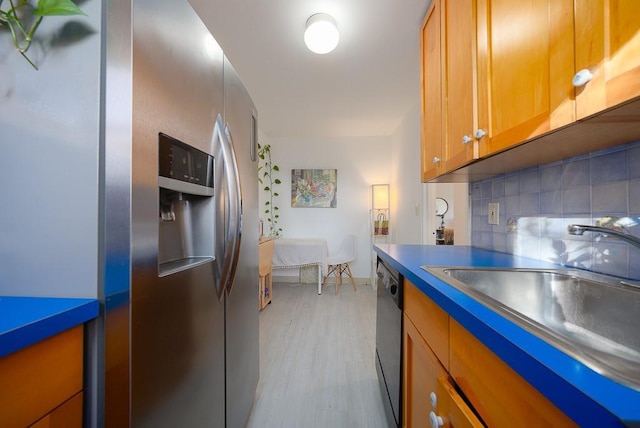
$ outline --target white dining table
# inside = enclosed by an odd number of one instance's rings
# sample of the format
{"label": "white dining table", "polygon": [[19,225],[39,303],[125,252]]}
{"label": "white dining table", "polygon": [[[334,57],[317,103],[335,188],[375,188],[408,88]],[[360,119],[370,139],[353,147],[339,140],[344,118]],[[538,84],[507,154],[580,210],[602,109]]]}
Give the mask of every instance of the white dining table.
{"label": "white dining table", "polygon": [[326,239],[299,238],[279,238],[275,240],[275,247],[272,262],[272,269],[298,268],[315,265],[318,266],[318,294],[322,294],[322,282],[323,274],[327,268],[327,243]]}

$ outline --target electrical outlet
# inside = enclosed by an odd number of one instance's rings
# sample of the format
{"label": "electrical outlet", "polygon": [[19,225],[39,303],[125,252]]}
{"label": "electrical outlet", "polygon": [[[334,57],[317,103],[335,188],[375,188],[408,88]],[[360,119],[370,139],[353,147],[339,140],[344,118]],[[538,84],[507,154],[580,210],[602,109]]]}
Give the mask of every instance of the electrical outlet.
{"label": "electrical outlet", "polygon": [[494,225],[498,225],[499,223],[499,203],[489,203],[488,206],[488,223]]}

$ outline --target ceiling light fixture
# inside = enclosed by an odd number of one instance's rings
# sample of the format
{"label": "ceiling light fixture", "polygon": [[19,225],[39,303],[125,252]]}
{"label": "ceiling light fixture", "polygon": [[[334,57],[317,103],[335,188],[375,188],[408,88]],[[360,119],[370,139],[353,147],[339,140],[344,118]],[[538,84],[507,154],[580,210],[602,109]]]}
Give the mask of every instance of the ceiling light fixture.
{"label": "ceiling light fixture", "polygon": [[307,21],[304,36],[304,40],[307,47],[313,52],[319,54],[325,54],[334,50],[339,41],[339,34],[335,19],[330,15],[322,13],[312,15]]}

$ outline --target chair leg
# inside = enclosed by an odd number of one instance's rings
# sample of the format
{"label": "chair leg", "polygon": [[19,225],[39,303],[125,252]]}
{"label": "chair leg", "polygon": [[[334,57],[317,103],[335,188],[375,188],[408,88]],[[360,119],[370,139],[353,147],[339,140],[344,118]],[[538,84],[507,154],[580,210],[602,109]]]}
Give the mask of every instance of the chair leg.
{"label": "chair leg", "polygon": [[350,268],[349,263],[346,263],[346,269],[352,285],[353,290],[356,291],[357,291],[357,289],[354,278],[353,277]]}
{"label": "chair leg", "polygon": [[336,266],[330,265],[329,264],[327,274],[324,278],[322,284],[323,288],[324,287],[327,280],[331,274],[335,272]]}

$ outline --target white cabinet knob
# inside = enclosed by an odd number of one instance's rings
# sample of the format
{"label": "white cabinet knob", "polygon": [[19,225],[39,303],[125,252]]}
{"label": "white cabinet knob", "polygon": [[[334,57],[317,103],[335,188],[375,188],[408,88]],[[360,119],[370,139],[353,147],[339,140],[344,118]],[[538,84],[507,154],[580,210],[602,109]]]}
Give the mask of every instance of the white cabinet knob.
{"label": "white cabinet knob", "polygon": [[475,137],[476,139],[480,139],[486,135],[486,132],[482,129],[477,129],[475,132]]}
{"label": "white cabinet knob", "polygon": [[440,158],[436,157],[433,158],[433,163],[436,164],[440,162]]}
{"label": "white cabinet knob", "polygon": [[435,414],[435,412],[431,411],[429,415],[430,423],[432,428],[437,428],[443,426],[444,424],[443,418]]}
{"label": "white cabinet knob", "polygon": [[593,75],[589,69],[583,69],[579,71],[578,71],[573,78],[572,83],[574,87],[579,87],[583,86],[590,81],[593,77]]}
{"label": "white cabinet knob", "polygon": [[466,135],[464,137],[463,135],[462,142],[463,144],[467,144],[471,142],[472,140],[472,138],[470,136]]}
{"label": "white cabinet knob", "polygon": [[430,401],[433,408],[437,407],[437,397],[435,392],[431,392],[430,395]]}

